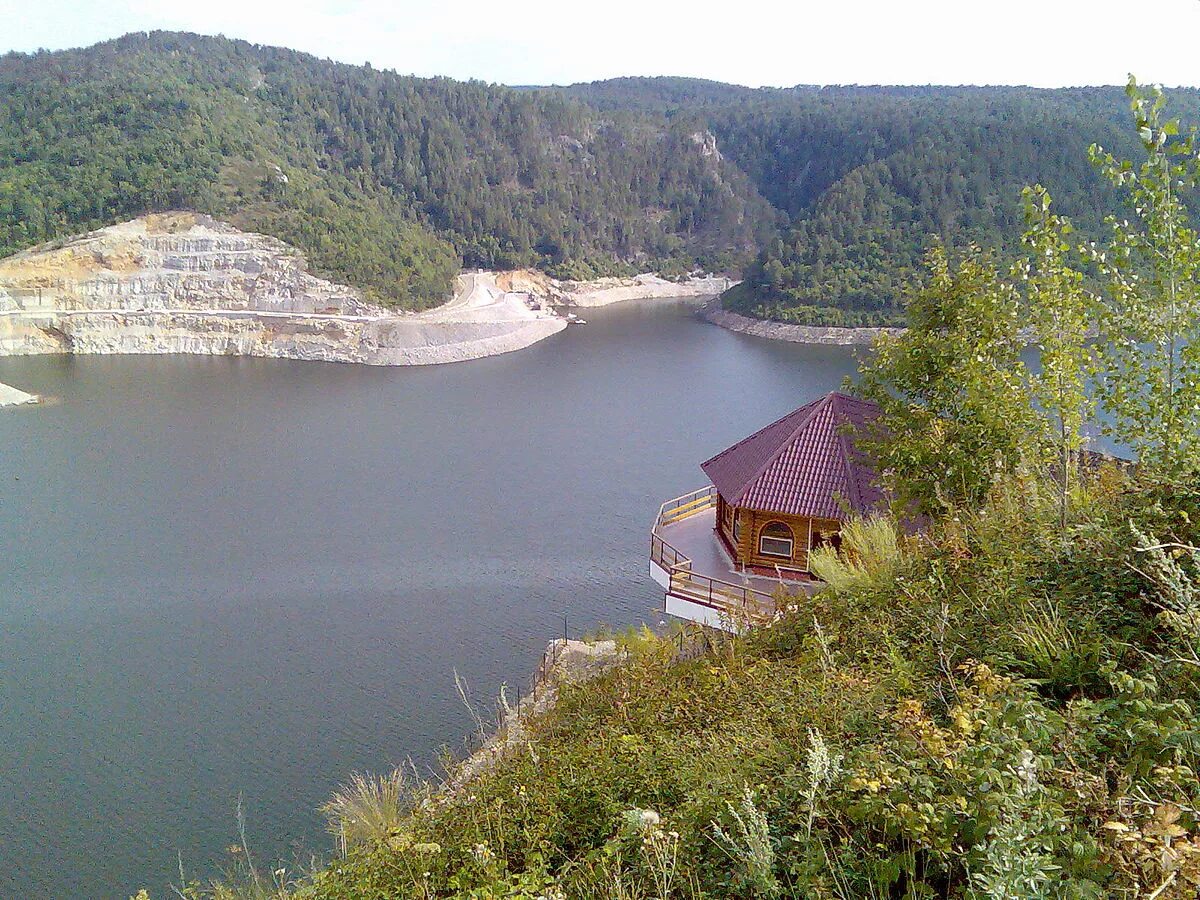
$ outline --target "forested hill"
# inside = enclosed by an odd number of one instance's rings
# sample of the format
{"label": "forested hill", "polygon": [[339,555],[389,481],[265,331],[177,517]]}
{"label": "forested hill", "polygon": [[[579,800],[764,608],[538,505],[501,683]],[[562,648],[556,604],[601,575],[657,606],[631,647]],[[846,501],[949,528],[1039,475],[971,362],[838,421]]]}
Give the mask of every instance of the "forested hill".
{"label": "forested hill", "polygon": [[[628,110],[659,116],[662,121],[711,130],[725,159],[734,163],[791,223],[777,239],[768,241],[740,287],[726,297],[726,305],[752,315],[810,324],[876,324],[896,318],[901,293],[919,269],[922,255],[935,234],[953,246],[973,242],[1001,248],[1021,232],[1021,187],[1041,181],[1051,192],[1060,211],[1075,218],[1084,232],[1098,229],[1113,197],[1088,164],[1087,148],[1093,141],[1114,149],[1132,150],[1127,99],[1118,87],[1047,90],[1006,87],[799,87],[788,89],[748,89],[690,78],[630,78],[569,87],[564,92],[606,110]],[[1195,91],[1174,90],[1171,110],[1186,121],[1197,121],[1200,99]]]}
{"label": "forested hill", "polygon": [[[416,308],[442,301],[458,268],[538,266],[564,278],[655,270],[671,276],[695,267],[747,273],[726,303],[751,314],[801,322],[863,324],[890,319],[931,238],[996,245],[1018,231],[1020,188],[1040,180],[1084,230],[1097,228],[1111,200],[1087,164],[1086,148],[1093,140],[1120,150],[1128,144],[1126,102],[1117,88],[1044,91],[1022,88],[798,88],[758,90],[694,79],[630,78],[564,88],[517,88],[405,76],[221,38],[159,32],[134,34],[82,50],[0,56],[0,254],[152,211],[188,207],[282,239],[303,248],[318,273],[363,287],[373,298]],[[1196,120],[1197,92],[1177,91],[1172,98],[1184,119]]]}
{"label": "forested hill", "polygon": [[440,79],[421,79],[326,61],[288,50],[189,34],[153,33],[131,35],[87,49],[0,57],[0,254],[151,211],[182,207],[208,212],[294,243],[307,252],[316,270],[367,289],[377,298],[419,308],[444,299],[459,265],[500,268],[535,265],[569,276],[740,266],[774,231],[777,214],[736,168],[712,152],[712,138],[680,122],[634,113],[606,113],[556,94]]}

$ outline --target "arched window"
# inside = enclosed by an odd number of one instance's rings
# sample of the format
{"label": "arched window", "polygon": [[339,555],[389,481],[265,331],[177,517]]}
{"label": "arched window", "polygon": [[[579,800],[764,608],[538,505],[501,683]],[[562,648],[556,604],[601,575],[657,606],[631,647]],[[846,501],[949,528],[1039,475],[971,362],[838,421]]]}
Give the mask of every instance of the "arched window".
{"label": "arched window", "polygon": [[791,559],[793,555],[794,540],[792,530],[782,522],[770,522],[761,530],[759,542],[759,551],[761,555]]}

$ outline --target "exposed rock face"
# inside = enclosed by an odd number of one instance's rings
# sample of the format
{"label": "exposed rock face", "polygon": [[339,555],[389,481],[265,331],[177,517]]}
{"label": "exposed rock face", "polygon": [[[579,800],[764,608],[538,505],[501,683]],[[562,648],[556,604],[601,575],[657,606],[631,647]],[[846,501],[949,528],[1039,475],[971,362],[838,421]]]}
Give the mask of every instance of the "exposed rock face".
{"label": "exposed rock face", "polygon": [[710,275],[697,276],[678,282],[667,280],[652,274],[644,274],[629,278],[607,278],[586,282],[558,282],[566,302],[582,307],[594,307],[634,299],[686,299],[712,296],[722,293],[737,283],[726,277]]}
{"label": "exposed rock face", "polygon": [[521,349],[561,330],[567,324],[557,316],[510,322],[430,322],[398,316],[384,319],[228,312],[137,312],[37,313],[13,317],[0,315],[0,352],[14,355],[46,353],[241,355],[377,365],[424,365],[463,361]]}
{"label": "exposed rock face", "polygon": [[56,353],[189,354],[243,355],[386,365],[423,365],[467,360],[521,349],[560,331],[567,323],[553,308],[564,306],[598,306],[633,298],[696,298],[718,294],[732,285],[728,278],[702,276],[675,283],[652,275],[584,282],[558,282],[538,272],[473,273],[460,276],[458,294],[443,307],[418,314],[395,312],[366,301],[357,290],[318,278],[306,271],[304,256],[286,244],[262,235],[245,233],[209,217],[190,213],[171,213],[145,217],[0,260],[0,355]]}
{"label": "exposed rock face", "polygon": [[723,158],[717,146],[717,140],[714,134],[707,130],[693,132],[690,136],[692,143],[700,147],[700,151],[703,157],[712,159],[719,161]]}
{"label": "exposed rock face", "polygon": [[17,406],[36,403],[40,400],[36,395],[30,394],[6,384],[0,383],[0,408],[12,406]]}
{"label": "exposed rock face", "polygon": [[348,315],[381,315],[386,310],[364,302],[355,290],[308,275],[303,256],[280,241],[261,235],[244,233],[208,217],[191,214],[154,215],[113,226],[72,240],[59,247],[36,248],[0,261],[0,310],[57,311],[243,310]]}
{"label": "exposed rock face", "polygon": [[37,248],[0,261],[0,355],[51,353],[164,353],[229,354],[389,365],[421,365],[464,360],[521,349],[564,328],[565,320],[549,312],[539,311],[480,276],[463,276],[458,297],[442,308],[421,314],[396,313],[365,301],[358,291],[308,274],[303,256],[279,240],[243,232],[203,215],[176,213],[146,217],[100,230],[62,244]]}
{"label": "exposed rock face", "polygon": [[707,321],[736,332],[771,339],[799,343],[837,345],[870,345],[881,334],[900,334],[904,329],[881,327],[832,327],[810,326],[769,321],[751,318],[721,308],[720,299],[716,298],[700,309],[699,314]]}
{"label": "exposed rock face", "polygon": [[563,307],[599,307],[629,300],[654,299],[697,299],[711,297],[728,289],[738,282],[726,277],[707,274],[693,276],[680,281],[671,281],[650,273],[625,278],[609,277],[586,281],[558,280],[536,270],[523,269],[493,273],[499,289],[527,295],[542,304]]}

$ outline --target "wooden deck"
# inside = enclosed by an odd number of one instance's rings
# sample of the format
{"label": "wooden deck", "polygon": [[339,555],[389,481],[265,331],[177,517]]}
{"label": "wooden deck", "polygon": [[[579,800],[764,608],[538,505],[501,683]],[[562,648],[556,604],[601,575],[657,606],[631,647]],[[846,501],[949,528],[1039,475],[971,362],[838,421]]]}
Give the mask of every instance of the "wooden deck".
{"label": "wooden deck", "polygon": [[789,594],[805,589],[798,583],[742,573],[736,569],[715,533],[716,490],[709,486],[663,503],[651,533],[650,574],[664,589],[664,609],[669,614],[728,630],[736,630],[770,621],[776,613],[775,595],[781,590]]}

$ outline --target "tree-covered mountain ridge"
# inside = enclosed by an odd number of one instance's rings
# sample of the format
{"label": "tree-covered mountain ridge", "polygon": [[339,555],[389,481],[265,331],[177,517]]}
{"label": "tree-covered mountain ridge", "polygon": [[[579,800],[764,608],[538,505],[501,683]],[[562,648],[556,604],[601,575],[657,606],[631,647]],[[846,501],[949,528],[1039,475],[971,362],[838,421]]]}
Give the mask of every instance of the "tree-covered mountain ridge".
{"label": "tree-covered mountain ridge", "polygon": [[[569,87],[565,92],[604,109],[635,110],[711,130],[725,158],[739,167],[788,224],[764,246],[739,287],[725,297],[725,307],[754,316],[810,325],[874,325],[898,323],[901,299],[912,286],[926,250],[938,239],[953,248],[975,243],[1010,254],[1022,220],[1021,190],[1038,182],[1050,189],[1058,208],[1086,234],[1100,235],[1105,216],[1116,208],[1114,192],[1093,170],[1086,151],[1093,141],[1124,154],[1134,149],[1127,99],[1118,87],[1084,87],[1049,90],[1025,87],[845,86],[750,89],[694,79],[630,78]],[[1182,88],[1171,93],[1172,114],[1195,123],[1200,93]]]}
{"label": "tree-covered mountain ridge", "polygon": [[[361,288],[369,299],[420,309],[444,301],[460,268],[539,268],[555,276],[580,279],[652,271],[672,277],[698,269],[746,276],[725,304],[750,315],[808,324],[878,324],[891,321],[931,239],[999,246],[1020,217],[1019,189],[1040,180],[1082,228],[1098,228],[1112,197],[1094,176],[1083,152],[1091,139],[1123,148],[1124,100],[1116,87],[1049,91],[1027,88],[853,87],[753,89],[693,79],[629,78],[563,88],[520,88],[403,75],[219,37],[139,32],[85,49],[0,56],[0,255],[152,212],[188,208],[285,241],[305,251],[316,273]],[[1197,94],[1181,91],[1173,97],[1189,119]]]}
{"label": "tree-covered mountain ridge", "polygon": [[536,266],[565,277],[737,268],[774,229],[775,213],[739,171],[712,151],[711,136],[640,114],[608,113],[549,92],[523,92],[499,86],[404,76],[229,39],[159,32],[133,35],[79,50],[0,57],[0,254],[159,210],[192,209],[286,241],[303,250],[319,273],[362,288],[371,298],[421,308],[446,299],[453,276],[462,266],[498,269]]}

